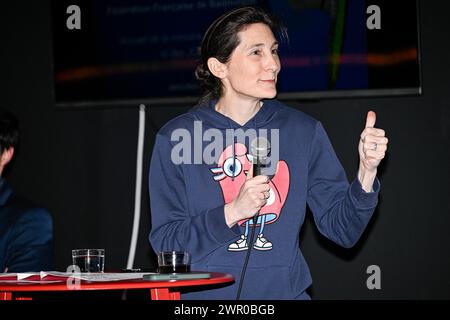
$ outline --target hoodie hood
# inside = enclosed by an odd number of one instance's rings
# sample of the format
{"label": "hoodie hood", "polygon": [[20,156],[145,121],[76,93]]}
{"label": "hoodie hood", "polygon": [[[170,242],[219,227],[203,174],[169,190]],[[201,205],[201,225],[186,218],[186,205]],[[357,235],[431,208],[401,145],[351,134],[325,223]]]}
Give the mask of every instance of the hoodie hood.
{"label": "hoodie hood", "polygon": [[[257,129],[263,127],[273,119],[274,119],[277,113],[280,109],[275,100],[263,100],[262,105],[256,114],[243,125],[239,124],[232,119],[215,110],[215,107],[217,103],[217,99],[213,99],[204,104],[195,106],[190,112],[191,112],[196,121],[202,121],[202,125],[206,128],[228,129],[249,128],[253,128],[257,133]],[[235,154],[236,137],[233,132],[232,156],[233,162],[233,166],[234,168],[236,159]],[[235,176],[233,171],[232,181],[234,181]]]}
{"label": "hoodie hood", "polygon": [[209,128],[226,129],[249,128],[261,128],[268,124],[276,115],[279,111],[280,103],[275,100],[263,100],[263,103],[259,111],[243,125],[238,124],[237,122],[215,110],[217,100],[210,100],[209,102],[196,106],[189,111],[196,120],[202,121],[204,127]]}

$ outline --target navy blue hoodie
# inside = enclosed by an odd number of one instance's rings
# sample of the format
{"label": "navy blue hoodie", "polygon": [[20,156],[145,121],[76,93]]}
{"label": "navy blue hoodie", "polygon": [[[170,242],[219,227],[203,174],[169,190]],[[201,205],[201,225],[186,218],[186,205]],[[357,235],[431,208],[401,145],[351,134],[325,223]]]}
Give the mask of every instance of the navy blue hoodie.
{"label": "navy blue hoodie", "polygon": [[[157,134],[150,166],[150,195],[152,228],[149,238],[154,251],[173,250],[185,250],[192,254],[192,270],[231,273],[236,279],[234,284],[212,289],[207,288],[182,295],[186,299],[235,299],[248,246],[253,246],[241,294],[241,299],[300,299],[309,297],[304,292],[312,283],[310,272],[299,247],[299,234],[305,218],[306,205],[310,206],[317,227],[321,234],[343,247],[352,247],[359,239],[376,207],[380,185],[376,178],[372,192],[366,194],[357,178],[350,183],[320,122],[301,112],[287,106],[276,100],[265,100],[257,114],[242,126],[215,110],[216,101],[195,107],[188,112],[168,122]],[[243,141],[225,139],[227,129],[252,129],[278,130],[279,156],[269,184],[271,188],[268,202],[261,210],[255,230],[254,244],[249,243],[249,230],[254,227],[250,220],[242,221],[230,228],[225,223],[224,205],[234,199],[245,180],[245,175],[250,167],[249,146]],[[207,135],[181,152],[180,145],[188,146],[185,138],[188,133],[193,139],[200,127],[202,134],[213,127],[223,132],[223,151],[215,155],[215,163],[209,164],[194,158],[194,152],[209,151],[208,146],[213,139]],[[179,164],[170,159],[175,153],[191,161]],[[270,135],[269,140],[273,143],[274,135]]]}

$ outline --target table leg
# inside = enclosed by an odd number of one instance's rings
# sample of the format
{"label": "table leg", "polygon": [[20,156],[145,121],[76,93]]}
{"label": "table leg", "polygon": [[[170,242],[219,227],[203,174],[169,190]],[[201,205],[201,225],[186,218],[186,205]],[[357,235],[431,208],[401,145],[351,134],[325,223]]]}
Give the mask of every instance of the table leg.
{"label": "table leg", "polygon": [[180,300],[180,292],[170,292],[168,288],[153,288],[155,289],[150,289],[151,293],[151,299],[154,300]]}
{"label": "table leg", "polygon": [[10,292],[0,292],[0,300],[12,300],[12,293]]}

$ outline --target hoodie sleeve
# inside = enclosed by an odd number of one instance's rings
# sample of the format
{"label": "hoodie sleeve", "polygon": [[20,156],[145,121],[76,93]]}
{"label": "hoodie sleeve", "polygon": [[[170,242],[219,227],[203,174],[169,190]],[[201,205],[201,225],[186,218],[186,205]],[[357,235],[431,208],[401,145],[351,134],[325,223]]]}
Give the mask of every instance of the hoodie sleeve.
{"label": "hoodie sleeve", "polygon": [[224,205],[200,213],[190,214],[188,207],[187,194],[182,165],[176,165],[171,160],[172,145],[166,136],[158,134],[154,146],[150,167],[150,177],[149,181],[152,229],[149,236],[150,243],[155,251],[185,250],[191,253],[193,262],[198,261],[222,245],[229,242],[241,234],[237,224],[232,229],[227,226],[224,213]]}
{"label": "hoodie sleeve", "polygon": [[374,192],[365,193],[357,177],[350,185],[344,170],[337,157],[326,133],[320,122],[317,122],[315,133],[311,147],[311,156],[309,166],[308,191],[307,202],[313,213],[315,223],[321,233],[322,234],[339,245],[348,248],[354,246],[359,239],[371,217],[377,204],[380,184],[376,177],[373,187]]}

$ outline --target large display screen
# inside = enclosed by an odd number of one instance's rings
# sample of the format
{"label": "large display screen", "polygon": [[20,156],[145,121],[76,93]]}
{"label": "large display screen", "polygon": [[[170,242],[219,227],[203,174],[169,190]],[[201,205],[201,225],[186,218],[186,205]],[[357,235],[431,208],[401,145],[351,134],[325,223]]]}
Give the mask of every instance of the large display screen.
{"label": "large display screen", "polygon": [[133,105],[137,103],[158,104],[195,102],[201,93],[194,74],[199,55],[199,47],[204,33],[209,25],[221,14],[233,8],[248,5],[259,6],[278,17],[287,29],[289,41],[281,41],[280,54],[282,67],[278,83],[279,98],[292,99],[314,99],[342,97],[421,94],[418,13],[417,1],[311,0],[246,1],[206,0],[199,1],[113,0],[52,0],[53,65],[54,71],[54,97],[56,106],[98,105]]}

